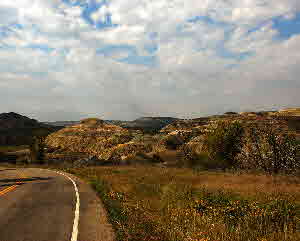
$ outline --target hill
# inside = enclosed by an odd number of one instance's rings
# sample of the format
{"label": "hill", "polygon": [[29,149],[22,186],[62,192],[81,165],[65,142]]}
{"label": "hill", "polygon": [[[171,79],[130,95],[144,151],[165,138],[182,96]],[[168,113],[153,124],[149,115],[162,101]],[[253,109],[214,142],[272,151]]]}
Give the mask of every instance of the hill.
{"label": "hill", "polygon": [[115,124],[127,129],[134,130],[139,130],[143,132],[144,133],[155,133],[162,129],[164,127],[178,120],[177,118],[167,117],[142,117],[132,121],[106,121]]}
{"label": "hill", "polygon": [[75,125],[81,123],[78,121],[56,121],[52,122],[43,122],[44,124],[52,126],[63,127]]}
{"label": "hill", "polygon": [[269,125],[283,132],[293,132],[299,138],[300,130],[299,126],[300,120],[298,116],[292,115],[283,115],[278,112],[271,112],[259,112],[229,113],[187,120],[183,120],[167,117],[146,117],[140,118],[134,121],[110,121],[91,118],[81,121],[78,125],[68,126],[57,132],[50,135],[47,139],[47,145],[55,151],[48,158],[60,159],[60,157],[65,158],[67,153],[71,154],[69,160],[74,160],[74,154],[92,156],[96,156],[99,160],[111,162],[121,163],[125,160],[134,159],[145,159],[149,158],[157,161],[168,162],[172,165],[179,161],[183,158],[184,153],[187,149],[194,148],[201,150],[206,134],[215,128],[216,124],[221,120],[232,122],[237,120],[247,126],[254,124],[265,125]]}
{"label": "hill", "polygon": [[58,130],[59,128],[51,126],[41,123],[34,119],[31,119],[25,116],[12,112],[8,113],[4,113],[0,114],[0,145],[23,145],[30,144],[31,140],[32,140],[33,136],[44,136],[50,133]]}
{"label": "hill", "polygon": [[68,126],[50,135],[46,139],[46,143],[50,150],[51,148],[53,152],[48,154],[48,159],[62,159],[66,160],[70,159],[73,160],[83,155],[88,156],[93,156],[102,161],[119,161],[127,158],[128,156],[140,151],[144,152],[146,147],[130,141],[133,139],[133,132],[119,126],[110,124],[102,120],[94,118],[90,118],[81,121],[80,124],[72,126]]}
{"label": "hill", "polygon": [[279,114],[281,115],[296,116],[300,117],[300,108],[289,108],[285,109],[279,110]]}
{"label": "hill", "polygon": [[[130,130],[139,130],[143,132],[144,133],[153,133],[157,132],[163,128],[164,127],[178,120],[177,118],[167,117],[142,117],[132,121],[112,120],[104,120],[105,123],[115,125]],[[44,123],[52,126],[65,127],[76,125],[80,123],[80,121],[58,121],[54,122],[44,122]]]}

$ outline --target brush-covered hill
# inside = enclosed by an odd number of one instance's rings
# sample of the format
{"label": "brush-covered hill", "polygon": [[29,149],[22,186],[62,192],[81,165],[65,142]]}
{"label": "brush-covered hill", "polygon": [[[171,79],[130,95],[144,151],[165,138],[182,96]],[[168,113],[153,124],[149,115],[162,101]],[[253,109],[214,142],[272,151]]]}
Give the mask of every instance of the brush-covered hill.
{"label": "brush-covered hill", "polygon": [[132,121],[118,121],[108,120],[105,122],[110,123],[111,123],[122,127],[126,129],[133,130],[139,130],[145,133],[151,134],[156,133],[166,126],[178,120],[177,118],[169,117],[142,117]]}
{"label": "brush-covered hill", "polygon": [[12,112],[8,113],[4,113],[0,114],[0,145],[23,145],[30,144],[34,136],[45,136],[50,133],[58,130],[59,129],[42,123],[41,123],[34,119],[31,119],[25,116]]}
{"label": "brush-covered hill", "polygon": [[159,146],[162,151],[165,147],[164,143],[173,143],[174,149],[178,149],[188,147],[188,148],[199,149],[198,154],[202,151],[204,142],[206,141],[205,136],[214,129],[221,120],[230,122],[237,121],[246,127],[255,126],[267,126],[278,130],[283,133],[288,133],[295,134],[299,142],[300,140],[300,108],[294,108],[285,110],[275,111],[248,112],[236,113],[228,113],[221,115],[217,115],[206,117],[187,120],[179,120],[168,125],[160,130],[160,132],[163,137]]}
{"label": "brush-covered hill", "polygon": [[138,152],[147,152],[147,147],[143,144],[139,144],[131,141],[134,136],[132,132],[119,126],[107,123],[101,119],[93,118],[89,118],[81,121],[79,125],[68,126],[50,135],[46,139],[46,144],[49,149],[54,149],[53,153],[48,154],[49,159],[58,159],[62,156],[62,159],[75,158],[81,154],[88,156],[93,156],[102,161],[118,161],[126,159],[129,156],[131,156]]}
{"label": "brush-covered hill", "polygon": [[[112,120],[104,120],[105,123],[108,124],[116,125],[129,130],[139,130],[143,132],[144,133],[156,133],[166,126],[178,120],[177,118],[169,117],[142,117],[132,121]],[[80,123],[80,121],[57,121],[55,122],[46,122],[44,123],[50,125],[55,126],[64,127],[76,125]]]}
{"label": "brush-covered hill", "polygon": [[277,123],[278,125],[282,125],[282,128],[288,129],[300,132],[300,108],[289,108],[276,111],[271,111],[249,112],[243,112],[239,113],[229,112],[222,115],[217,115],[187,120],[177,120],[161,129],[160,132],[166,134],[170,134],[175,133],[179,131],[184,132],[190,132],[192,131],[202,133],[206,131],[208,127],[217,121],[222,120],[238,120],[245,123]]}
{"label": "brush-covered hill", "polygon": [[[200,152],[207,136],[214,130],[221,120],[228,122],[232,122],[237,121],[245,126],[253,125],[271,126],[283,132],[287,132],[300,133],[299,122],[299,118],[293,114],[287,117],[279,112],[271,111],[273,112],[252,112],[236,113],[230,112],[223,115],[217,115],[187,120],[182,120],[170,118],[166,118],[165,126],[158,131],[152,133],[136,127],[135,123],[142,124],[147,123],[145,126],[157,120],[160,124],[164,118],[142,118],[137,121],[131,126],[126,122],[126,127],[121,127],[125,122],[118,122],[115,125],[110,122],[93,118],[82,120],[79,124],[66,127],[48,136],[46,140],[46,144],[49,148],[48,155],[49,159],[70,160],[74,160],[81,155],[96,157],[100,161],[119,164],[126,163],[129,159],[134,161],[141,159],[149,161],[168,162],[172,165],[182,158],[186,151],[192,148]],[[166,125],[169,121],[171,124]]]}

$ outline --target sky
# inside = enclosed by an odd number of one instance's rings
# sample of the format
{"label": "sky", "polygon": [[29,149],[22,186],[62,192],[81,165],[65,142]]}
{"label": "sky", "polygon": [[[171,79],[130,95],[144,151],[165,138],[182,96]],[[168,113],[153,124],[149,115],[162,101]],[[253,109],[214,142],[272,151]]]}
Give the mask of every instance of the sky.
{"label": "sky", "polygon": [[168,116],[184,118],[192,118],[229,111],[242,111],[269,110],[300,106],[300,0],[129,0],[0,0],[0,112],[17,112],[42,121],[77,120],[88,117],[129,120],[144,116]]}

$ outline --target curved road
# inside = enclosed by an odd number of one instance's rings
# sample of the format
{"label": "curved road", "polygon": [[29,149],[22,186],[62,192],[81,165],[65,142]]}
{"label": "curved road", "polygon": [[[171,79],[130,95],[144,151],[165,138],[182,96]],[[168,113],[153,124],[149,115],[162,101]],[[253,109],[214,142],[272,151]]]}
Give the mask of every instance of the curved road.
{"label": "curved road", "polygon": [[[107,221],[106,214],[100,201],[89,185],[77,178],[68,174],[62,175],[53,171],[32,168],[28,169],[4,168],[0,168],[0,241],[113,241],[114,239],[112,228]],[[76,195],[76,188],[78,191]]]}

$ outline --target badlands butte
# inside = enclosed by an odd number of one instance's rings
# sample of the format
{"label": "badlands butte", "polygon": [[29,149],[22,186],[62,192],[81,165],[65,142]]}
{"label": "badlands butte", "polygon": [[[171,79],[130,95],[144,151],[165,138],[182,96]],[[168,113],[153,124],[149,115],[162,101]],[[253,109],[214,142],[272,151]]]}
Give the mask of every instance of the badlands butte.
{"label": "badlands butte", "polygon": [[187,120],[171,118],[142,118],[132,122],[112,121],[106,121],[96,118],[85,119],[73,125],[68,126],[48,135],[45,141],[47,148],[46,159],[51,160],[72,162],[84,159],[87,163],[96,164],[116,164],[149,163],[162,164],[168,166],[189,164],[187,159],[193,159],[193,156],[206,152],[205,138],[209,132],[213,131],[219,122],[229,123],[238,122],[247,127],[254,126],[268,126],[284,133],[288,133],[294,135],[299,142],[300,136],[300,108],[291,108],[278,111],[248,112],[239,113],[229,112],[222,115],[210,116]]}

